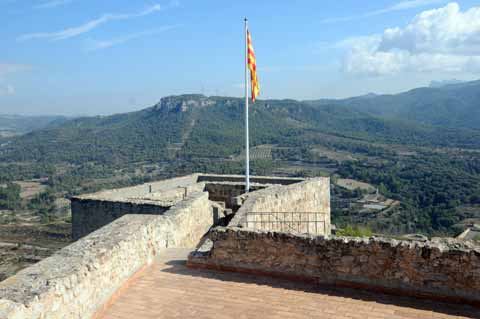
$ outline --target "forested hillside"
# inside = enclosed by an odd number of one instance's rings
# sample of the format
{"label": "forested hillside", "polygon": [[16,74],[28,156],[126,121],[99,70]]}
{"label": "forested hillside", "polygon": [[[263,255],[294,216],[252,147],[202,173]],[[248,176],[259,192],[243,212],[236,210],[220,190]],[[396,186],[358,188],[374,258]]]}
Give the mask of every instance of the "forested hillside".
{"label": "forested hillside", "polygon": [[[254,153],[252,164],[252,174],[277,174],[299,176],[327,175],[352,178],[368,182],[380,189],[382,194],[399,201],[401,205],[374,217],[356,215],[334,208],[334,222],[341,226],[352,224],[363,224],[378,232],[394,234],[416,232],[428,234],[454,234],[462,222],[480,217],[480,132],[472,122],[464,121],[460,114],[474,107],[476,83],[449,86],[439,89],[420,89],[395,96],[367,96],[341,101],[329,101],[259,100],[251,106],[251,141]],[[244,99],[224,97],[206,97],[202,95],[184,95],[163,98],[158,104],[137,112],[109,116],[80,118],[51,124],[45,128],[0,143],[0,183],[8,183],[15,180],[44,179],[49,193],[39,199],[93,191],[107,187],[114,187],[194,172],[243,173],[243,165],[241,161],[244,141]],[[448,123],[433,118],[431,112],[440,118],[444,112],[452,114]],[[463,103],[455,102],[461,97],[450,97],[465,91]],[[428,120],[419,121],[420,113],[411,109],[416,106]],[[452,124],[453,118],[464,123],[456,127]],[[450,100],[448,109],[445,103]]]}
{"label": "forested hillside", "polygon": [[[5,161],[32,161],[54,163],[64,162],[75,163],[93,162],[104,163],[119,163],[149,160],[168,160],[172,154],[171,149],[178,149],[177,155],[189,157],[227,157],[240,153],[243,146],[243,99],[215,97],[209,98],[197,94],[164,98],[158,105],[141,111],[104,117],[79,118],[39,130],[13,139],[11,143],[0,148],[0,160]],[[421,125],[399,120],[385,119],[360,112],[351,108],[337,105],[314,105],[291,100],[259,101],[252,106],[251,122],[252,144],[287,144],[296,141],[310,143],[309,133],[325,133],[365,141],[436,147],[455,147],[473,149],[480,148],[480,131],[468,129]]]}
{"label": "forested hillside", "polygon": [[30,116],[8,115],[0,115],[0,138],[2,135],[18,135],[26,133],[31,131],[40,129],[52,124],[59,124],[65,121],[67,118],[60,116]]}
{"label": "forested hillside", "polygon": [[370,95],[340,100],[327,100],[309,101],[308,103],[312,105],[340,105],[349,107],[352,109],[387,118],[411,121],[417,123],[443,126],[453,128],[459,128],[480,129],[480,81],[474,81],[461,83],[444,85],[440,87],[419,88],[404,93],[393,95]]}

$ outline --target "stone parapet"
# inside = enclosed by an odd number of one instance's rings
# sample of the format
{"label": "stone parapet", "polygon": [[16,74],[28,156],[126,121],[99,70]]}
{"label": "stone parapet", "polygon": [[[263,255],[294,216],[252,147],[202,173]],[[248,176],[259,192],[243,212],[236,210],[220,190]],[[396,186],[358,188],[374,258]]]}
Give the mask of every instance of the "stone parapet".
{"label": "stone parapet", "polygon": [[18,319],[23,318],[35,319],[39,318],[91,318],[129,278],[148,264],[166,247],[194,247],[211,226],[213,222],[212,208],[206,192],[192,194],[160,216],[136,214],[126,215],[105,226],[49,257],[0,283],[0,318]]}
{"label": "stone parapet", "polygon": [[150,204],[130,202],[118,202],[95,200],[86,199],[82,200],[72,199],[71,203],[72,217],[72,239],[77,240],[110,223],[125,215],[129,214],[160,215],[166,212],[171,207],[157,203]]}
{"label": "stone parapet", "polygon": [[[261,224],[264,230],[276,231],[283,225],[296,229],[298,221],[308,222],[303,225],[311,229],[317,229],[316,234],[329,235],[331,231],[330,216],[330,179],[325,177],[309,179],[286,186],[275,185],[255,192],[243,195],[241,200],[243,203],[228,226],[241,227],[255,227],[250,225]],[[247,215],[250,213],[271,213],[271,218],[261,218],[250,223]],[[310,222],[302,217],[303,212],[308,219],[310,216],[319,215],[309,220],[318,220]],[[296,213],[291,216],[282,214],[283,213]]]}
{"label": "stone parapet", "polygon": [[[71,197],[72,225],[72,236],[75,241],[126,214],[145,214],[160,215],[192,193],[205,191],[209,192],[211,200],[224,202],[228,208],[236,209],[234,198],[244,193],[244,176],[238,175],[193,174],[185,176],[134,186]],[[304,181],[304,179],[296,178],[260,176],[251,176],[252,191],[275,185],[288,185]]]}
{"label": "stone parapet", "polygon": [[232,227],[217,227],[210,232],[201,247],[189,256],[189,266],[271,275],[311,281],[316,283],[365,288],[387,292],[469,303],[480,305],[480,248],[469,242],[462,242],[450,239],[434,239],[430,241],[404,241],[382,238],[359,238],[311,236],[258,231]]}
{"label": "stone parapet", "polygon": [[[305,180],[304,178],[285,177],[263,176],[250,176],[250,183],[254,184],[275,185],[288,185],[301,182]],[[230,175],[208,174],[197,174],[198,178],[197,177],[198,182],[226,182],[241,183],[245,183],[245,175]]]}
{"label": "stone parapet", "polygon": [[134,186],[110,190],[106,190],[90,194],[75,196],[71,197],[72,199],[85,200],[93,200],[116,201],[126,201],[130,198],[134,198],[144,196],[145,194],[163,192],[177,188],[181,188],[188,187],[196,183],[198,178],[198,174],[189,175],[160,181],[152,182]]}
{"label": "stone parapet", "polygon": [[190,175],[190,176],[159,182],[115,190],[105,191],[93,194],[79,196],[71,198],[72,221],[72,238],[76,240],[102,227],[127,214],[142,214],[161,215],[171,207],[182,201],[192,193],[203,192],[205,187],[205,183],[186,184],[196,179],[196,175]]}

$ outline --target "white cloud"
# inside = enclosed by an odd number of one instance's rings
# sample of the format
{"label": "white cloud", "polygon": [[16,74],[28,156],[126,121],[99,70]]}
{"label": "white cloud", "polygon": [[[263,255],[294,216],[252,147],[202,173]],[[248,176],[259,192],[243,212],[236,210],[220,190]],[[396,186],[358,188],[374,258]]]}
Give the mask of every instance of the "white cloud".
{"label": "white cloud", "polygon": [[178,27],[178,25],[172,25],[170,26],[166,26],[159,28],[136,33],[129,34],[119,37],[107,40],[89,40],[90,43],[86,46],[88,51],[92,51],[104,49],[123,44],[129,41],[140,38],[157,34],[168,31],[174,29]]}
{"label": "white cloud", "polygon": [[22,35],[17,39],[20,41],[35,39],[46,39],[55,41],[68,39],[82,34],[90,31],[98,27],[103,24],[107,23],[111,21],[119,20],[123,20],[145,16],[161,10],[161,5],[156,4],[138,13],[122,14],[114,14],[110,13],[104,14],[100,17],[96,19],[87,22],[79,26],[69,28],[59,31],[55,32],[35,33]]}
{"label": "white cloud", "polygon": [[350,73],[362,73],[376,75],[392,74],[404,71],[431,72],[437,71],[448,72],[480,72],[480,7],[474,7],[462,13],[457,3],[450,3],[444,7],[423,12],[415,17],[412,22],[402,28],[397,27],[385,30],[382,35],[376,35],[365,37],[349,39],[339,42],[339,46],[349,47],[349,52],[344,62],[344,69]]}
{"label": "white cloud", "polygon": [[50,0],[52,1],[44,2],[42,3],[34,6],[35,9],[45,9],[52,8],[60,6],[65,5],[73,1],[74,0]]}
{"label": "white cloud", "polygon": [[436,4],[443,3],[447,2],[449,0],[409,0],[405,1],[399,2],[391,6],[377,10],[372,11],[356,16],[339,17],[329,18],[324,19],[320,22],[325,23],[329,23],[344,22],[353,20],[359,18],[364,18],[387,13],[392,12],[405,10],[423,7]]}

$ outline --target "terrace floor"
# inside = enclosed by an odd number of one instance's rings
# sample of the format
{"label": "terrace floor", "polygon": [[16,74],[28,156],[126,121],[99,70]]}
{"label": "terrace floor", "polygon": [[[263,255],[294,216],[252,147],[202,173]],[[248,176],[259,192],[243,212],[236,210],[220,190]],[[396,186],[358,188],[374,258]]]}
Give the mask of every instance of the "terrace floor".
{"label": "terrace floor", "polygon": [[480,318],[480,309],[462,305],[438,303],[439,302],[402,297],[342,288],[322,288],[309,284],[251,275],[192,269],[186,268],[185,264],[188,250],[168,249],[157,262],[140,273],[123,288],[111,302],[97,317],[102,319],[159,318],[220,318],[224,319],[263,318],[334,318],[338,319],[355,318],[363,319],[444,318]]}

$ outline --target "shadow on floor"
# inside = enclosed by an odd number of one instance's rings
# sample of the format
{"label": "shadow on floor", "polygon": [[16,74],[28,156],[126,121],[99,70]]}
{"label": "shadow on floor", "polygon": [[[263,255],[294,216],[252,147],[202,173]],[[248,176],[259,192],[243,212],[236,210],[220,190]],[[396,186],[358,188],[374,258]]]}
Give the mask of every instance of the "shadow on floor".
{"label": "shadow on floor", "polygon": [[172,260],[164,263],[170,267],[160,271],[181,275],[231,282],[260,285],[264,285],[275,288],[300,291],[311,293],[316,293],[329,296],[345,298],[401,307],[415,309],[453,316],[461,316],[469,318],[476,318],[480,319],[480,309],[467,305],[447,303],[426,299],[419,299],[411,297],[391,295],[358,289],[317,285],[308,283],[291,281],[283,279],[247,274],[210,270],[186,268],[186,260]]}

